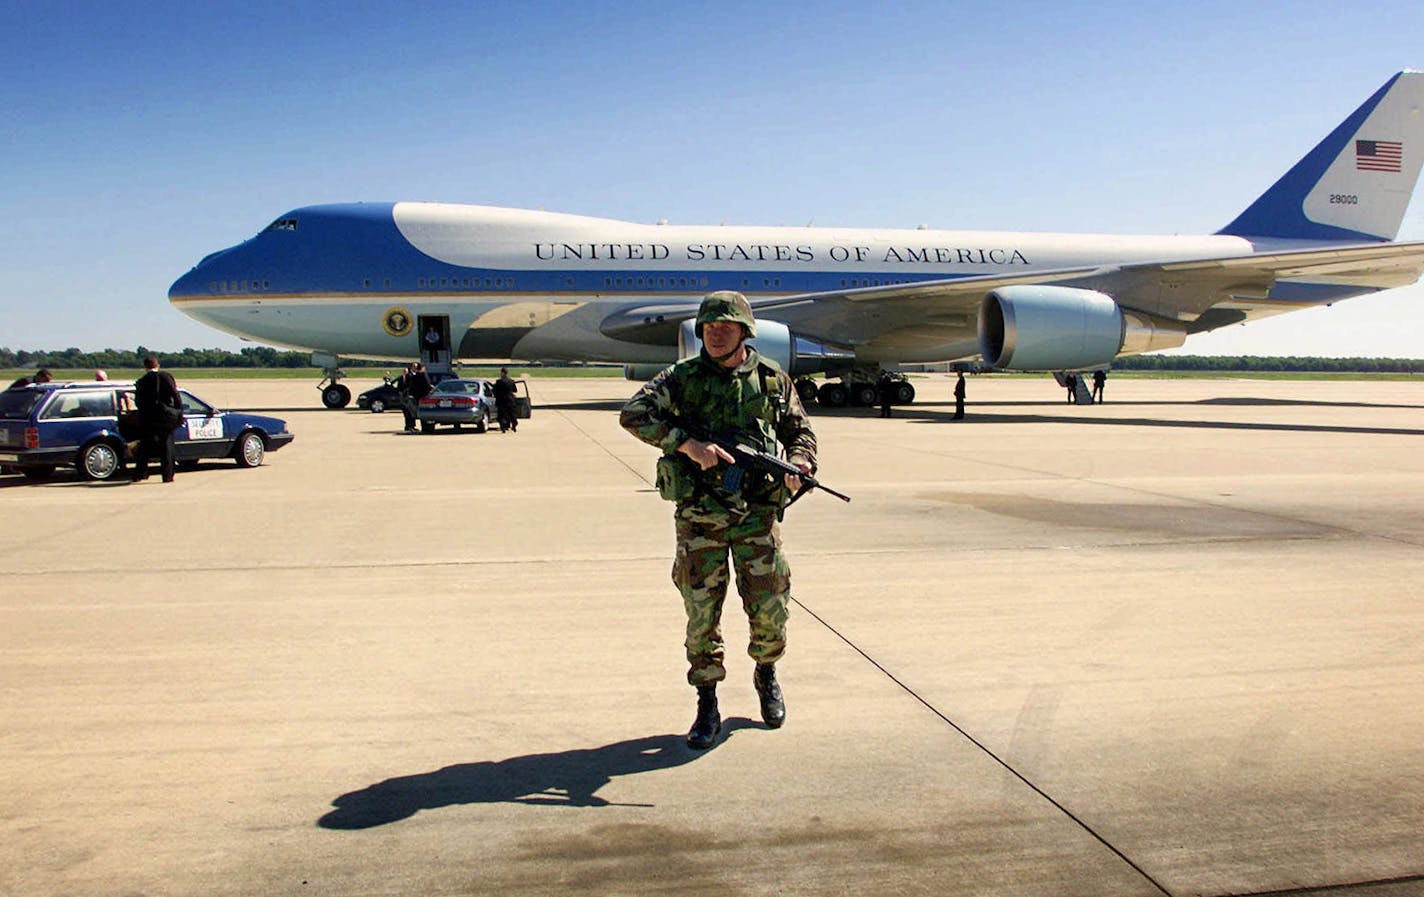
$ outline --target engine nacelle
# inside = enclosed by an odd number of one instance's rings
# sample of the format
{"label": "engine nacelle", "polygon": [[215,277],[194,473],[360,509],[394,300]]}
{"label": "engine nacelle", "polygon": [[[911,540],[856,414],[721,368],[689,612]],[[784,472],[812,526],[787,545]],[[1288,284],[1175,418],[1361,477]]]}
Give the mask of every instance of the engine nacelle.
{"label": "engine nacelle", "polygon": [[1045,371],[1079,370],[1106,366],[1119,354],[1180,346],[1186,337],[1185,325],[1133,312],[1124,312],[1110,296],[1093,290],[1044,285],[1009,286],[991,292],[982,300],[978,323],[978,340],[985,364],[995,369]]}
{"label": "engine nacelle", "polygon": [[[758,318],[756,322],[757,336],[750,342],[761,356],[775,362],[791,376],[797,377],[849,366],[855,362],[854,351],[792,333],[786,325],[776,321]],[[679,331],[678,356],[682,359],[697,354],[702,346],[695,333],[695,319],[682,321]]]}
{"label": "engine nacelle", "polygon": [[641,382],[648,382],[669,365],[654,363],[624,364],[624,375],[626,380]]}

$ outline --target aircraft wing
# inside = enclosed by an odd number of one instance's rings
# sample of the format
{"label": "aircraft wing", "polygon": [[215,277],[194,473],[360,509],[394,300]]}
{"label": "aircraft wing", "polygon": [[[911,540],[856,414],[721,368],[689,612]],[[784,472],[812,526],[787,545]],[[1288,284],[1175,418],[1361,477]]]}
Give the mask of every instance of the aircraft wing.
{"label": "aircraft wing", "polygon": [[[992,290],[1014,285],[1047,284],[1096,290],[1110,295],[1124,308],[1186,323],[1191,332],[1316,303],[1272,296],[1272,288],[1285,279],[1348,288],[1333,295],[1337,298],[1412,284],[1424,273],[1424,241],[1327,247],[1236,256],[1140,263],[968,277],[805,294],[755,302],[754,309],[803,333],[848,345],[905,346],[943,341],[951,329],[974,330],[981,299]],[[1232,309],[1230,315],[1208,314],[1220,305]]]}

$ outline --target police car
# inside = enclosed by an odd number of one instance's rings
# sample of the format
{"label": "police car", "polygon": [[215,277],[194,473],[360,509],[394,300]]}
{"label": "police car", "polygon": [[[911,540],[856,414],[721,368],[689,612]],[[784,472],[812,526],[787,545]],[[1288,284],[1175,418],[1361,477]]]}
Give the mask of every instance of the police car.
{"label": "police car", "polygon": [[[138,434],[133,384],[105,382],[52,382],[0,391],[0,465],[34,479],[45,479],[61,466],[73,466],[85,480],[107,480],[122,471]],[[287,445],[294,438],[281,418],[219,410],[186,390],[180,389],[185,420],[174,432],[174,460],[188,467],[203,459],[232,457],[240,467],[259,467],[267,453]]]}

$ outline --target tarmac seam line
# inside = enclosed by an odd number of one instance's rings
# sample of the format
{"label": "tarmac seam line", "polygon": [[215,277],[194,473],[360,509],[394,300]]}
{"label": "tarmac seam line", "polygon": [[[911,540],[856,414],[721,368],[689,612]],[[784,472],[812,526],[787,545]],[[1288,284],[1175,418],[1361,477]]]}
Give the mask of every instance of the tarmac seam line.
{"label": "tarmac seam line", "polygon": [[[1149,873],[1072,811],[1049,794],[933,705],[823,618],[798,599],[791,598],[795,604],[868,662],[897,686],[913,698],[1006,771],[1047,802],[1107,849],[1164,895],[1174,897],[1172,893]],[[1240,895],[1240,897],[1258,897],[1258,895]]]}
{"label": "tarmac seam line", "polygon": [[598,439],[581,427],[562,411],[557,411],[558,415],[570,426],[607,454],[611,458],[627,469],[639,480],[644,484],[651,487],[653,483],[630,464],[612,451]]}

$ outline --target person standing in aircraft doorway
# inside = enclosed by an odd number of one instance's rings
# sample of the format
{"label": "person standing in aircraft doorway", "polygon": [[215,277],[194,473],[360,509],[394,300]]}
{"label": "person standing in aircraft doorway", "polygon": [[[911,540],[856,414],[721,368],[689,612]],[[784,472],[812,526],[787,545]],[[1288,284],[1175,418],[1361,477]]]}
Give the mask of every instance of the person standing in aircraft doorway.
{"label": "person standing in aircraft doorway", "polygon": [[786,709],[774,665],[784,656],[790,591],[790,569],[782,552],[779,523],[783,506],[802,484],[798,476],[781,476],[734,464],[734,457],[713,439],[734,440],[772,454],[784,449],[787,462],[805,473],[814,474],[817,443],[790,376],[746,343],[757,334],[751,308],[743,293],[718,290],[702,300],[694,330],[703,345],[700,354],[671,365],[642,387],[622,409],[619,423],[635,437],[664,451],[657,465],[657,490],[664,499],[675,502],[676,551],[671,576],[682,597],[687,618],[685,647],[688,664],[687,681],[698,690],[697,714],[686,740],[690,748],[701,750],[713,746],[722,726],[715,689],[725,675],[721,614],[729,580],[729,553],[750,631],[748,653],[756,664],[753,679],[764,724],[773,729],[783,725]]}
{"label": "person standing in aircraft doorway", "polygon": [[434,324],[429,324],[426,332],[423,337],[423,340],[429,362],[437,364],[440,362],[440,348],[441,338],[440,333]]}

